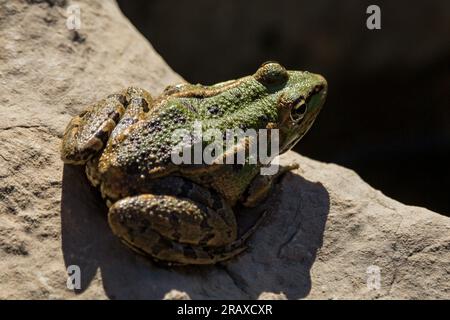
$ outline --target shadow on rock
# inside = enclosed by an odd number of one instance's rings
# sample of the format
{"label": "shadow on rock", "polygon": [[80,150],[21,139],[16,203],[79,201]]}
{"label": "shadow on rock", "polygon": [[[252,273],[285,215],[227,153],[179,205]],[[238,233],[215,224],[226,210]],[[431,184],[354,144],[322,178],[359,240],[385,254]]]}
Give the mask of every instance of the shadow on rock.
{"label": "shadow on rock", "polygon": [[[283,292],[291,299],[301,298],[308,294],[311,287],[310,270],[315,258],[317,250],[321,247],[324,228],[329,209],[329,199],[328,192],[321,184],[309,182],[297,175],[289,173],[268,199],[269,206],[269,215],[263,225],[249,241],[249,250],[233,260],[216,266],[165,268],[156,265],[144,257],[138,256],[120,243],[110,230],[107,221],[107,209],[97,191],[91,187],[85,177],[83,168],[65,165],[63,175],[63,183],[61,207],[62,247],[66,267],[77,264],[81,270],[81,289],[76,293],[82,293],[91,286],[100,286],[94,278],[100,271],[104,291],[110,299],[162,299],[167,292],[173,289],[187,292],[192,299],[255,299],[264,291]],[[251,210],[240,214],[241,215],[251,214]]]}
{"label": "shadow on rock", "polygon": [[265,223],[250,241],[251,252],[241,256],[237,263],[228,265],[226,271],[236,284],[246,296],[253,299],[257,297],[263,292],[285,293],[288,299],[299,299],[307,296],[311,289],[311,281],[310,270],[315,260],[318,249],[323,245],[323,235],[330,207],[329,195],[323,184],[310,182],[298,175],[289,172],[275,189],[267,201],[270,205],[270,215]]}

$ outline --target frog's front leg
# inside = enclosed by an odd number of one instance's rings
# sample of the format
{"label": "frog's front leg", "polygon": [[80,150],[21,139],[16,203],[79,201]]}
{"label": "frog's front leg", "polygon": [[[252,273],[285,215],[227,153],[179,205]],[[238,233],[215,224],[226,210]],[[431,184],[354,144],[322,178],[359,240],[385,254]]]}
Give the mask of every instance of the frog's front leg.
{"label": "frog's front leg", "polygon": [[273,187],[274,183],[287,172],[300,168],[297,163],[293,163],[289,165],[280,166],[278,172],[272,175],[259,175],[254,178],[248,188],[242,200],[242,204],[247,207],[253,207],[257,205],[263,201],[267,196]]}
{"label": "frog's front leg", "polygon": [[117,94],[113,94],[89,107],[71,120],[64,133],[62,141],[61,156],[62,160],[66,163],[75,164],[84,164],[95,155],[99,153],[105,146],[111,134],[116,133],[122,130],[127,126],[137,121],[138,115],[142,112],[146,112],[152,100],[150,94],[142,89],[130,87]]}
{"label": "frog's front leg", "polygon": [[177,264],[212,264],[229,258],[239,253],[245,249],[242,245],[233,245],[237,236],[237,227],[234,214],[229,206],[223,200],[209,205],[186,198],[175,196],[144,194],[119,200],[109,210],[109,223],[114,233],[124,242],[137,251],[151,256],[157,260]]}

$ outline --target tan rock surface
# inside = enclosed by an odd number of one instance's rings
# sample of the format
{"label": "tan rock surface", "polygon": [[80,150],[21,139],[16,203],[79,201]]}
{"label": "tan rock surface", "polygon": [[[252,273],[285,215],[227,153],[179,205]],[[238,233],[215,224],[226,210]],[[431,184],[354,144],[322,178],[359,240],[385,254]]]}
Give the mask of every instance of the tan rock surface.
{"label": "tan rock surface", "polygon": [[[129,85],[141,86],[156,94],[167,85],[182,80],[163,61],[122,15],[113,1],[100,0],[80,1],[82,27],[78,34],[66,28],[66,1],[0,1],[0,299],[152,298],[161,299],[169,292],[181,292],[192,298],[257,298],[268,293],[283,293],[288,299],[307,298],[321,299],[326,298],[450,298],[450,219],[422,208],[406,206],[386,197],[366,184],[353,171],[331,164],[323,164],[291,152],[284,157],[285,161],[295,160],[301,164],[301,170],[287,175],[270,199],[270,213],[266,222],[250,241],[248,251],[229,263],[217,266],[164,269],[129,251],[110,233],[105,216],[105,208],[97,193],[89,186],[81,167],[64,166],[59,159],[59,144],[61,135],[70,118],[88,104]],[[66,288],[67,268],[77,264],[81,270],[81,290],[74,292]]]}

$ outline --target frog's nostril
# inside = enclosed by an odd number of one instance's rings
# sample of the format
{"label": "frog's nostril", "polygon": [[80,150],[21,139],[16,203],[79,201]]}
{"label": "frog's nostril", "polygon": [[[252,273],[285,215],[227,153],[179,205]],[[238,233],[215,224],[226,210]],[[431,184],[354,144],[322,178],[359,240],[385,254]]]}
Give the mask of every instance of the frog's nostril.
{"label": "frog's nostril", "polygon": [[316,92],[319,92],[325,89],[326,91],[327,87],[327,83],[326,79],[322,76],[318,74],[316,74],[316,75],[318,79],[318,83],[319,83],[315,88]]}

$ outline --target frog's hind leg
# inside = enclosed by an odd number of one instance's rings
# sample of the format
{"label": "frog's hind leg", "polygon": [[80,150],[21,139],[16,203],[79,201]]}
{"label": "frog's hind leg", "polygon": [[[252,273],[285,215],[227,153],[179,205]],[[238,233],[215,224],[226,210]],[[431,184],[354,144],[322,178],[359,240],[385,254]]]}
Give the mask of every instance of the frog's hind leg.
{"label": "frog's hind leg", "polygon": [[124,126],[136,121],[138,113],[147,111],[151,101],[151,97],[149,93],[144,90],[137,88],[131,87],[117,94],[113,94],[89,107],[71,120],[66,129],[62,138],[61,157],[65,163],[76,164],[84,164],[102,150],[116,126]]}
{"label": "frog's hind leg", "polygon": [[244,244],[245,238],[237,239],[237,228],[234,214],[224,201],[213,208],[187,198],[182,198],[173,196],[144,194],[123,199],[117,202],[109,210],[109,223],[114,233],[136,251],[151,256],[155,259],[166,263],[181,264],[213,264],[230,258],[245,250]]}

